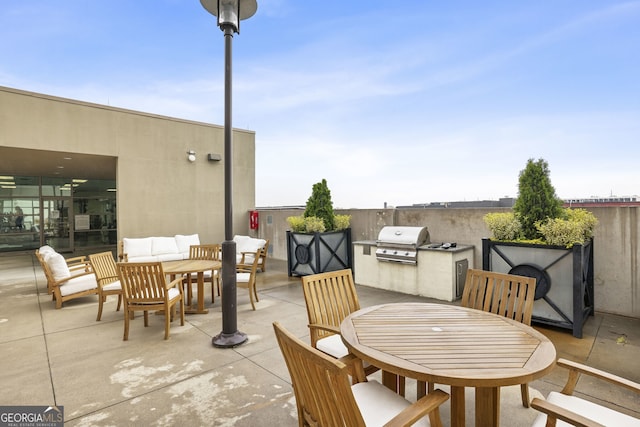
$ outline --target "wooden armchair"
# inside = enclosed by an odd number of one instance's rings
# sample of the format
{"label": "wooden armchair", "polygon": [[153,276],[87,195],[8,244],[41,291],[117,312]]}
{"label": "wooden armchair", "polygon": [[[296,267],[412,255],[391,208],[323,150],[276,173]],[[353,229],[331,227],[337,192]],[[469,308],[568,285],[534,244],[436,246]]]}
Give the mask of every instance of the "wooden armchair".
{"label": "wooden armchair", "polygon": [[[352,355],[348,355],[345,359],[355,359],[347,362],[350,366],[359,366],[355,373],[341,360],[337,360],[304,343],[282,327],[277,321],[273,325],[278,342],[288,368],[295,396],[300,426],[333,426],[356,427],[370,425],[401,426],[417,424],[437,427],[442,425],[440,417],[439,408],[449,397],[447,393],[437,390],[412,404],[375,380],[367,381],[361,363]],[[351,385],[349,376],[352,372],[355,384]]]}
{"label": "wooden armchair", "polygon": [[600,426],[640,426],[640,419],[638,419],[573,395],[579,377],[583,374],[634,391],[640,400],[640,384],[618,376],[575,362],[564,359],[559,359],[556,364],[569,370],[569,375],[566,383],[561,392],[551,392],[546,400],[534,398],[530,405],[541,413],[534,422],[533,427],[549,427],[560,426],[570,425],[591,427]]}
{"label": "wooden armchair", "polygon": [[47,285],[48,293],[53,295],[56,305],[56,309],[60,309],[64,301],[96,294],[99,292],[97,280],[89,262],[84,256],[66,259],[60,254],[50,248],[46,249],[44,247],[35,251],[35,254],[45,274]]}
{"label": "wooden armchair", "polygon": [[248,289],[251,305],[253,310],[256,310],[254,301],[259,302],[256,286],[256,276],[260,258],[259,257],[260,249],[253,254],[254,256],[248,259],[252,260],[250,264],[241,264],[243,263],[236,264],[236,286],[242,288]]}
{"label": "wooden armchair", "polygon": [[240,264],[248,264],[252,263],[254,257],[258,257],[258,267],[262,272],[266,271],[266,262],[270,240],[266,239],[264,245],[257,252],[251,251],[244,251],[240,252],[241,257],[238,262]]}
{"label": "wooden armchair", "polygon": [[[536,282],[534,278],[487,271],[476,269],[468,269],[461,302],[462,306],[494,313],[517,321],[527,325],[531,324]],[[522,405],[529,408],[530,399],[527,384],[521,384]]]}
{"label": "wooden armchair", "polygon": [[117,311],[119,311],[121,306],[123,293],[121,283],[119,279],[115,259],[110,251],[89,255],[89,260],[96,277],[98,283],[99,307],[96,321],[100,321],[103,309],[103,304],[108,295],[118,295]]}
{"label": "wooden armchair", "polygon": [[[190,245],[189,259],[198,260],[221,260],[221,244],[203,244],[201,245]],[[220,297],[220,276],[218,270],[212,270],[204,272],[204,281],[212,283],[211,293],[212,303],[215,302],[215,290],[217,287],[217,293]],[[197,278],[197,273],[191,273],[191,282],[185,277],[183,284],[187,286],[187,306],[191,306],[192,294],[192,288],[187,285]]]}
{"label": "wooden armchair", "polygon": [[[348,350],[342,341],[340,333],[340,324],[349,314],[360,309],[360,306],[351,269],[340,270],[304,276],[301,277],[303,291],[308,315],[311,346],[335,358],[339,359],[349,354]],[[365,364],[364,371],[367,376],[379,370],[376,366]],[[398,386],[400,392],[404,396],[404,378],[400,378]]]}
{"label": "wooden armchair", "polygon": [[183,277],[179,277],[168,283],[160,262],[142,263],[122,263],[117,263],[118,275],[123,288],[125,307],[124,324],[124,335],[123,340],[128,340],[129,320],[135,311],[144,311],[144,326],[148,327],[148,311],[163,310],[165,318],[165,340],[169,339],[170,323],[175,312],[176,304],[179,305],[181,325],[184,326],[184,302],[182,284]]}

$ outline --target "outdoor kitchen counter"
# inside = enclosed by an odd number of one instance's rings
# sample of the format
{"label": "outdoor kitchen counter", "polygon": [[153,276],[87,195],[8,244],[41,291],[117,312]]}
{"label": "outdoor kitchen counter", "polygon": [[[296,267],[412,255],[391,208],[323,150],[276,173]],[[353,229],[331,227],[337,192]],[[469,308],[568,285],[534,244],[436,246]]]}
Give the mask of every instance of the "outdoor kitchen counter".
{"label": "outdoor kitchen counter", "polygon": [[467,268],[474,268],[474,245],[458,245],[449,249],[437,248],[429,248],[433,243],[419,246],[416,265],[379,261],[376,257],[377,242],[369,240],[353,241],[354,265],[354,279],[357,284],[409,294],[433,298],[445,301],[453,301],[461,297]]}

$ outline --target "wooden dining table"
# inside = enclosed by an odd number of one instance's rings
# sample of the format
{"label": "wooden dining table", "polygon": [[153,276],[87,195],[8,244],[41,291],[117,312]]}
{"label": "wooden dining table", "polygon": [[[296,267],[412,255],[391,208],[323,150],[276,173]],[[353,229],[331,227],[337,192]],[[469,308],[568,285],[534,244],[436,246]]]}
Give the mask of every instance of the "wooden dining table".
{"label": "wooden dining table", "polygon": [[435,384],[446,384],[451,386],[451,426],[465,427],[465,387],[475,387],[475,426],[498,426],[500,419],[500,387],[527,383],[548,374],[555,365],[556,351],[552,341],[531,327],[507,318],[483,311],[452,305],[432,303],[394,303],[368,307],[357,311],[345,318],[340,328],[343,341],[352,353],[363,360],[379,367],[384,372],[383,381],[388,388],[396,389],[397,375]]}
{"label": "wooden dining table", "polygon": [[170,275],[172,280],[178,275],[186,275],[186,279],[189,287],[191,286],[191,273],[197,273],[197,301],[196,306],[185,307],[185,313],[194,314],[205,314],[209,312],[204,306],[204,272],[211,270],[221,270],[221,261],[213,260],[197,260],[185,259],[187,260],[167,261],[161,263],[165,274]]}

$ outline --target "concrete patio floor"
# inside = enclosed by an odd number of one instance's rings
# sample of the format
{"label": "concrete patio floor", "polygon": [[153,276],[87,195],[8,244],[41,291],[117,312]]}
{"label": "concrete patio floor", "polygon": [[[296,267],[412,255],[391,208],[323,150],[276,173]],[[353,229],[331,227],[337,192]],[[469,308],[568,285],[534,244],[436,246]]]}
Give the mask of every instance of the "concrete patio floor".
{"label": "concrete patio floor", "polygon": [[[272,322],[276,320],[308,343],[306,311],[298,278],[287,277],[285,261],[269,260],[266,272],[258,274],[259,301],[252,312],[246,289],[238,289],[238,329],[249,336],[248,343],[232,349],[220,349],[212,347],[211,338],[222,330],[220,297],[211,304],[208,288],[206,301],[209,314],[187,315],[185,326],[172,322],[170,340],[163,340],[164,326],[162,317],[150,315],[150,326],[145,328],[140,314],[131,323],[129,341],[123,341],[123,314],[115,311],[116,298],[112,297],[106,302],[101,322],[96,322],[97,296],[68,301],[57,311],[46,290],[46,280],[34,255],[22,254],[0,256],[0,354],[4,363],[0,378],[0,405],[63,405],[66,424],[72,426],[124,426],[129,425],[162,426],[190,425],[239,426],[297,426],[297,415],[288,373],[273,333]],[[582,362],[640,382],[640,320],[598,313],[586,322],[583,339],[573,338],[569,331],[535,326],[554,342],[559,356]],[[640,400],[638,396],[590,379],[580,379],[578,391],[590,398],[640,418]],[[529,426],[537,413],[520,405],[519,387],[502,388],[501,417],[503,426]],[[383,303],[433,300],[358,285],[358,293],[362,307]],[[566,378],[565,371],[557,367],[551,374],[530,384],[532,396],[546,396],[550,390],[560,390]],[[467,425],[473,422],[472,391],[467,393]],[[415,396],[415,383],[408,381],[407,392],[410,399]],[[445,425],[449,425],[448,402],[442,412]]]}

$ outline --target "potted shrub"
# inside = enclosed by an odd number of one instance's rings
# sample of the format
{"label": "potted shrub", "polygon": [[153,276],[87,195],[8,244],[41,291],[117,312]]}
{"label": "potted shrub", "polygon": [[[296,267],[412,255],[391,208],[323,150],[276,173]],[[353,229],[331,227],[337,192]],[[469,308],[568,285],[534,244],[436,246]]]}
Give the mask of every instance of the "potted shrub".
{"label": "potted shrub", "polygon": [[304,213],[299,216],[288,217],[287,221],[290,228],[287,232],[287,249],[288,271],[289,276],[313,274],[347,268],[352,268],[352,257],[350,215],[338,215],[334,213],[330,191],[324,178],[322,181],[313,185],[311,195],[307,201]]}
{"label": "potted shrub", "polygon": [[533,321],[571,329],[575,337],[582,337],[582,325],[594,311],[593,270],[593,235],[597,220],[593,214],[583,209],[564,208],[550,181],[548,163],[542,159],[536,161],[529,159],[524,170],[520,172],[518,197],[511,212],[491,213],[484,216],[485,223],[491,232],[491,238],[482,241],[483,269],[537,278]]}

